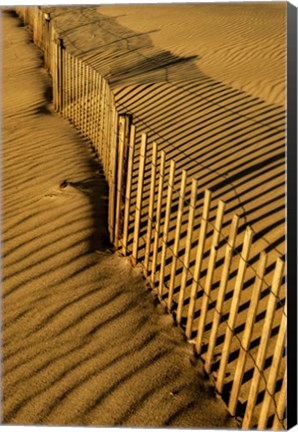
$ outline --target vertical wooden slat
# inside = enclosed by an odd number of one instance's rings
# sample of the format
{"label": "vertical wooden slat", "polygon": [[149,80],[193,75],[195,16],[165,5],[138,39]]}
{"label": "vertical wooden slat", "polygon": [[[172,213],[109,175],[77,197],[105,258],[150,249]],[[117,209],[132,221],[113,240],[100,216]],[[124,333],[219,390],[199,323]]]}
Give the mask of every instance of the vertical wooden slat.
{"label": "vertical wooden slat", "polygon": [[179,325],[182,318],[182,314],[184,302],[185,292],[188,274],[189,268],[189,262],[190,258],[191,246],[193,231],[195,211],[197,197],[198,181],[192,178],[191,194],[189,207],[188,212],[188,219],[187,234],[185,244],[185,249],[183,267],[180,290],[179,295],[177,313],[176,320]]}
{"label": "vertical wooden slat", "polygon": [[122,199],[122,183],[123,179],[124,157],[124,149],[126,120],[125,116],[119,116],[119,133],[117,146],[118,158],[117,176],[116,199],[115,224],[115,229],[114,244],[117,249],[119,244],[120,228],[120,219]]}
{"label": "vertical wooden slat", "polygon": [[261,411],[259,417],[258,425],[258,429],[262,430],[266,429],[269,414],[270,406],[272,402],[272,398],[274,394],[279,370],[285,346],[286,322],[286,307],[285,305],[282,317],[278,335],[276,342],[273,358],[268,377],[266,387],[264,399],[262,403]]}
{"label": "vertical wooden slat", "polygon": [[[100,116],[101,110],[101,95],[102,77],[98,74],[100,73],[96,73],[97,77],[97,88],[96,109],[96,124],[95,137],[96,147],[98,154],[101,159],[100,144],[100,138],[101,120]],[[113,140],[114,146],[117,141],[117,129],[116,130],[115,140],[114,141]],[[117,128],[118,128],[118,122],[117,124]]]}
{"label": "vertical wooden slat", "polygon": [[205,284],[201,308],[200,316],[198,324],[198,329],[196,343],[196,351],[199,355],[201,352],[202,340],[204,332],[205,324],[208,310],[209,300],[213,279],[213,275],[216,261],[218,244],[219,244],[220,237],[225,205],[224,201],[219,201],[218,206],[212,241]]}
{"label": "vertical wooden slat", "polygon": [[[118,157],[117,153],[118,133],[118,123],[119,125],[118,114],[115,109],[114,126],[114,136],[112,148],[111,163],[111,178],[109,188],[109,226],[110,240],[112,244],[114,241],[115,214],[116,202],[116,195],[117,175],[117,171]],[[100,147],[99,150],[100,152]]]}
{"label": "vertical wooden slat", "polygon": [[63,107],[62,104],[63,104],[62,100],[63,96],[63,86],[62,82],[63,78],[63,67],[62,49],[63,43],[62,39],[58,39],[58,111],[61,112]]}
{"label": "vertical wooden slat", "polygon": [[66,116],[68,120],[70,116],[70,57],[68,51],[66,51],[66,62],[67,66],[66,83]]}
{"label": "vertical wooden slat", "polygon": [[85,111],[85,107],[86,89],[86,70],[85,63],[83,62],[81,62],[82,71],[81,72],[82,93],[81,102],[81,123],[80,128],[83,135],[85,136],[85,127],[84,129],[85,121],[85,115],[86,115]]}
{"label": "vertical wooden slat", "polygon": [[278,295],[280,290],[284,266],[283,262],[279,257],[276,262],[276,265],[272,283],[271,291],[269,297],[266,314],[259,347],[257,355],[256,363],[250,388],[244,417],[242,427],[246,429],[249,429],[256,402],[260,379],[263,372],[271,330]]}
{"label": "vertical wooden slat", "polygon": [[75,57],[73,56],[71,56],[71,60],[72,60],[71,64],[72,76],[72,85],[71,110],[71,119],[73,124],[74,124],[75,110],[75,78],[76,80],[75,73]]}
{"label": "vertical wooden slat", "polygon": [[87,64],[85,64],[85,88],[84,107],[84,130],[84,134],[87,138],[88,136],[88,113],[89,103],[88,99],[89,89],[89,65]]}
{"label": "vertical wooden slat", "polygon": [[123,223],[122,214],[123,191],[124,177],[124,171],[126,155],[129,129],[129,120],[127,116],[123,115],[119,117],[119,127],[118,150],[118,157],[117,180],[116,202],[115,219],[115,234],[114,239],[115,247],[118,248],[119,246],[120,238],[122,234],[122,221]]}
{"label": "vertical wooden slat", "polygon": [[185,195],[187,178],[187,174],[186,170],[183,170],[182,173],[180,188],[178,208],[176,223],[175,238],[173,249],[173,257],[171,267],[171,274],[170,279],[168,296],[167,305],[169,310],[171,310],[175,285],[177,267],[177,263],[179,250],[182,220],[184,208]]}
{"label": "vertical wooden slat", "polygon": [[96,115],[96,92],[97,88],[96,73],[95,69],[92,68],[92,114],[91,133],[91,139],[94,147],[95,149],[95,133]]}
{"label": "vertical wooden slat", "polygon": [[233,295],[232,302],[229,315],[224,342],[217,379],[216,386],[217,391],[221,393],[223,388],[226,369],[228,362],[230,351],[231,343],[235,328],[238,311],[244,279],[245,275],[253,236],[253,232],[251,228],[247,227],[245,234],[237,275]]}
{"label": "vertical wooden slat", "polygon": [[152,152],[151,169],[150,195],[149,199],[148,218],[147,228],[146,243],[144,263],[144,274],[146,278],[148,275],[149,265],[149,261],[151,249],[152,231],[153,223],[155,194],[156,184],[157,159],[157,146],[156,142],[153,142]]}
{"label": "vertical wooden slat", "polygon": [[226,247],[224,263],[217,298],[212,326],[208,346],[208,350],[206,355],[205,364],[205,369],[207,373],[211,373],[211,367],[213,358],[214,350],[216,343],[217,333],[221,318],[225,294],[228,282],[230,268],[235,244],[239,221],[239,215],[234,215],[231,225],[230,230],[227,246]]}
{"label": "vertical wooden slat", "polygon": [[145,166],[146,158],[147,136],[145,133],[142,133],[140,154],[139,163],[138,185],[137,189],[136,206],[135,216],[134,233],[133,243],[132,262],[133,265],[137,265],[139,243],[140,223],[141,219],[142,203],[142,199],[143,195]]}
{"label": "vertical wooden slat", "polygon": [[105,94],[106,82],[103,78],[102,80],[101,93],[101,111],[100,120],[101,125],[100,129],[101,135],[100,133],[101,139],[100,138],[101,157],[104,164],[105,158],[105,154],[104,137],[105,129],[104,131],[105,123],[105,112],[104,108],[105,104]]}
{"label": "vertical wooden slat", "polygon": [[62,86],[61,84],[62,89],[61,96],[62,94],[61,107],[61,112],[64,118],[65,116],[66,97],[66,88],[65,90],[66,82],[66,69],[65,52],[65,48],[61,49],[62,59],[61,64],[62,62],[63,67],[62,68],[62,77],[61,75]]}
{"label": "vertical wooden slat", "polygon": [[284,413],[286,405],[287,385],[287,370],[286,368],[281,390],[279,394],[279,395],[276,412],[274,418],[272,429],[277,430],[286,429],[287,427],[286,423],[286,419],[284,419]]}
{"label": "vertical wooden slat", "polygon": [[197,292],[199,283],[202,261],[204,249],[207,230],[209,214],[210,205],[211,197],[211,192],[206,189],[204,197],[203,213],[202,215],[200,228],[199,239],[196,256],[194,272],[189,305],[187,322],[186,331],[186,337],[191,338],[193,319],[194,315]]}
{"label": "vertical wooden slat", "polygon": [[157,201],[156,217],[154,238],[153,253],[150,280],[153,287],[155,286],[157,261],[159,244],[160,227],[161,217],[162,203],[163,193],[164,181],[165,159],[166,156],[164,151],[161,151],[160,161],[159,174],[159,181]]}
{"label": "vertical wooden slat", "polygon": [[250,344],[254,324],[258,306],[259,302],[260,295],[263,284],[263,280],[266,268],[267,260],[267,254],[263,251],[260,256],[259,263],[257,270],[255,282],[252,292],[250,304],[247,314],[247,317],[240,348],[240,352],[236,367],[228,408],[231,415],[234,416],[236,413],[237,404],[241,386],[244,373],[245,364]]}
{"label": "vertical wooden slat", "polygon": [[123,240],[122,251],[123,255],[127,255],[129,225],[129,221],[131,201],[132,176],[133,170],[133,164],[135,144],[135,136],[136,130],[134,125],[131,125],[130,130],[130,135],[128,152],[127,173],[126,179],[125,198],[124,222],[123,227]]}
{"label": "vertical wooden slat", "polygon": [[162,240],[162,246],[160,266],[159,287],[158,289],[159,297],[162,298],[165,272],[166,257],[169,228],[171,212],[172,200],[174,183],[175,169],[175,161],[171,160],[170,166],[170,170],[168,184],[168,190],[166,204],[166,209],[164,222],[164,226]]}
{"label": "vertical wooden slat", "polygon": [[78,60],[76,56],[75,59],[75,124],[77,128],[78,126],[78,110],[79,104],[78,106],[79,96],[79,77]]}

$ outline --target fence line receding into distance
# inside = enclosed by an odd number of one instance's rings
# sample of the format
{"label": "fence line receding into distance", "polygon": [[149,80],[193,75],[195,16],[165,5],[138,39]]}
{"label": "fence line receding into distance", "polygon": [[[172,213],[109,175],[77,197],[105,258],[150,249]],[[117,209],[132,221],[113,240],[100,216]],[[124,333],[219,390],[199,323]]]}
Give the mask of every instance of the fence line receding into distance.
{"label": "fence line receding into distance", "polygon": [[202,360],[206,371],[226,403],[230,414],[242,420],[242,428],[275,429],[286,429],[286,364],[285,347],[286,319],[284,262],[280,257],[274,263],[268,254],[254,248],[254,231],[242,221],[241,215],[230,214],[223,200],[214,198],[211,190],[201,190],[197,180],[189,177],[187,172],[173,159],[168,159],[165,150],[159,151],[158,144],[144,131],[137,130],[132,115],[117,110],[114,96],[106,79],[85,61],[72,55],[63,44],[47,13],[40,7],[17,8],[18,13],[33,30],[33,40],[44,52],[45,65],[53,78],[53,102],[55,109],[73,124],[92,144],[100,159],[109,188],[109,202],[108,225],[111,241],[124,256],[130,256],[132,264],[142,265],[145,278],[185,333],[186,337]]}

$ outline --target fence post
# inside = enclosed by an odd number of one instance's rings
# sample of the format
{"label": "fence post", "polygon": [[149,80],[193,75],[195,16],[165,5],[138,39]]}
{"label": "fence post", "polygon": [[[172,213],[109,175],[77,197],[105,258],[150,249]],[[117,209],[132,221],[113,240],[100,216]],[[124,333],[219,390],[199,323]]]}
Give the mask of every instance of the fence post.
{"label": "fence post", "polygon": [[170,170],[168,184],[168,190],[166,204],[166,209],[165,216],[163,233],[162,240],[162,246],[160,266],[159,288],[158,291],[161,300],[163,293],[163,288],[165,272],[166,257],[169,228],[172,201],[173,189],[174,185],[175,167],[175,161],[171,160],[170,166]]}
{"label": "fence post", "polygon": [[180,189],[178,209],[177,216],[176,224],[175,239],[173,250],[173,258],[171,268],[171,273],[169,287],[168,300],[167,305],[168,303],[168,310],[171,311],[173,297],[175,286],[175,281],[177,265],[177,261],[178,257],[180,240],[181,228],[183,213],[184,208],[185,192],[186,188],[187,174],[186,170],[183,170],[182,173]]}
{"label": "fence post", "polygon": [[242,251],[241,253],[238,271],[235,283],[231,307],[230,309],[222,353],[217,379],[216,388],[219,393],[221,393],[223,388],[226,369],[228,362],[230,351],[231,343],[235,328],[238,311],[244,279],[252,241],[253,236],[253,232],[251,228],[247,227],[245,234]]}
{"label": "fence post", "polygon": [[142,204],[143,191],[144,185],[143,186],[144,178],[146,157],[147,135],[144,133],[142,133],[140,154],[139,163],[139,168],[138,181],[136,203],[135,219],[134,230],[133,247],[132,258],[132,265],[137,265],[139,242],[139,237],[141,216]]}
{"label": "fence post", "polygon": [[275,347],[272,363],[270,368],[269,375],[266,386],[264,400],[263,400],[260,414],[258,424],[258,429],[266,430],[270,407],[275,390],[278,373],[282,358],[285,347],[286,319],[286,304],[284,307],[283,314]]}
{"label": "fence post", "polygon": [[144,263],[144,274],[146,278],[148,276],[149,264],[149,260],[151,248],[151,243],[152,231],[154,211],[154,204],[156,184],[156,177],[157,155],[157,146],[156,142],[153,142],[152,155],[151,168],[151,172],[150,195],[149,200],[148,219],[147,228],[146,245]]}
{"label": "fence post", "polygon": [[220,237],[225,205],[224,201],[219,201],[218,206],[213,236],[211,248],[206,279],[203,295],[202,303],[199,321],[198,326],[197,338],[196,343],[196,351],[199,355],[201,352],[202,340],[204,332],[205,324],[208,310],[209,300],[213,279],[213,275],[216,261],[218,244],[219,244]]}
{"label": "fence post", "polygon": [[193,231],[195,211],[197,197],[198,181],[192,178],[191,194],[189,207],[189,211],[187,233],[185,245],[185,250],[181,283],[179,295],[177,313],[176,320],[179,325],[182,318],[182,313],[184,302],[185,292],[189,267],[190,254],[191,250],[191,246]]}
{"label": "fence post", "polygon": [[161,217],[162,204],[163,192],[164,181],[165,159],[165,152],[161,151],[160,161],[159,174],[159,183],[157,201],[156,219],[155,224],[155,230],[154,241],[153,252],[151,272],[150,280],[153,287],[155,286],[155,281],[157,261],[159,242],[160,227]]}
{"label": "fence post", "polygon": [[255,282],[252,292],[251,300],[247,314],[247,317],[240,348],[240,352],[236,367],[228,408],[231,415],[234,416],[236,413],[237,404],[243,377],[244,373],[245,364],[249,348],[258,305],[261,291],[263,284],[263,280],[266,268],[267,260],[267,254],[263,251],[260,256],[259,264],[257,270]]}
{"label": "fence post", "polygon": [[116,199],[115,222],[115,234],[114,239],[116,250],[119,246],[120,236],[122,235],[123,225],[123,214],[122,216],[123,204],[124,192],[123,188],[125,175],[125,165],[127,149],[128,144],[129,124],[129,116],[125,115],[119,115],[119,134],[117,146],[118,156],[117,179]]}
{"label": "fence post", "polygon": [[217,300],[214,312],[214,316],[209,340],[208,349],[206,356],[205,363],[205,369],[207,373],[211,373],[211,366],[213,358],[214,349],[216,344],[217,333],[221,318],[225,294],[228,282],[230,268],[235,244],[239,221],[239,215],[234,215],[231,225],[230,230],[228,241],[226,248],[224,263],[219,287]]}
{"label": "fence post", "polygon": [[260,379],[261,375],[263,372],[271,331],[277,299],[280,290],[284,266],[283,262],[279,257],[276,262],[276,265],[272,283],[271,291],[269,297],[266,314],[259,347],[256,362],[247,402],[245,413],[242,426],[245,429],[249,429],[256,402]]}
{"label": "fence post", "polygon": [[205,190],[203,211],[200,228],[199,239],[196,256],[192,287],[191,291],[186,330],[186,337],[191,338],[193,320],[197,293],[200,276],[203,255],[208,223],[210,205],[211,197],[211,193],[209,190]]}

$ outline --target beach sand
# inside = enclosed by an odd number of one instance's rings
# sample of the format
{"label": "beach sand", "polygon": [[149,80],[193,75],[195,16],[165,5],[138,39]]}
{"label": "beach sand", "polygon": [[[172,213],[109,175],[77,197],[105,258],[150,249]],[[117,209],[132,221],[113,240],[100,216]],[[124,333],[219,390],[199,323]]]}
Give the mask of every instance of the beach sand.
{"label": "beach sand", "polygon": [[3,111],[2,115],[3,141],[2,161],[3,165],[3,223],[2,227],[3,255],[2,319],[3,323],[2,357],[3,363],[3,424],[123,426],[222,428],[236,427],[234,420],[230,418],[222,401],[215,397],[214,390],[199,361],[195,359],[191,346],[187,345],[181,332],[163,310],[147,287],[138,268],[133,269],[128,261],[111,252],[106,225],[107,211],[107,188],[100,165],[90,147],[66,121],[53,111],[51,100],[51,80],[43,67],[42,54],[33,44],[29,33],[13,13],[3,12],[1,17],[3,29]]}

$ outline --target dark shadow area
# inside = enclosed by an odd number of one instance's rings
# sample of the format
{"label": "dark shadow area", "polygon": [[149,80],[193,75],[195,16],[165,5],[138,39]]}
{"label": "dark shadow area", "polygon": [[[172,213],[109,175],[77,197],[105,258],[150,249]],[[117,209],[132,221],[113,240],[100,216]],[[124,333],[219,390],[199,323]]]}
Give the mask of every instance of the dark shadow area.
{"label": "dark shadow area", "polygon": [[88,198],[92,207],[93,233],[89,238],[90,250],[92,252],[97,251],[112,251],[113,247],[110,242],[108,228],[108,198],[109,194],[108,185],[105,178],[102,167],[98,159],[97,159],[95,151],[93,151],[93,159],[90,158],[89,166],[92,172],[97,174],[93,177],[82,181],[74,182],[65,179],[60,184],[60,188],[64,189],[70,187],[76,188],[86,195]]}

